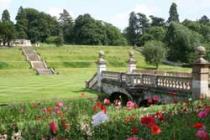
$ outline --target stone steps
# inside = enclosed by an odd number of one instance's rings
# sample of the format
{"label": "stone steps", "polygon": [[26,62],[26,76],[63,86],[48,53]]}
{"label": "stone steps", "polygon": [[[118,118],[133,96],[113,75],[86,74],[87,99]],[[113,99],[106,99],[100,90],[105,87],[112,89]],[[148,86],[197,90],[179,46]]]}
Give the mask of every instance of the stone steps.
{"label": "stone steps", "polygon": [[23,54],[26,56],[27,61],[29,61],[31,65],[31,67],[38,73],[36,74],[43,75],[50,75],[54,73],[49,69],[45,63],[41,58],[36,52],[33,48],[34,47],[22,47]]}

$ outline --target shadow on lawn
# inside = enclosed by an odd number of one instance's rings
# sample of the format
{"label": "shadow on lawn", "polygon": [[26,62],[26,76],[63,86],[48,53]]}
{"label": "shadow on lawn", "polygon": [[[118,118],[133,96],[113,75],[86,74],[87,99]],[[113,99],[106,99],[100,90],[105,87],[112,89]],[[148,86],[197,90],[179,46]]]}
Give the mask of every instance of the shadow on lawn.
{"label": "shadow on lawn", "polygon": [[92,90],[87,88],[83,88],[80,90],[74,91],[72,92],[81,93],[88,93],[96,95],[100,94],[100,93],[94,90]]}

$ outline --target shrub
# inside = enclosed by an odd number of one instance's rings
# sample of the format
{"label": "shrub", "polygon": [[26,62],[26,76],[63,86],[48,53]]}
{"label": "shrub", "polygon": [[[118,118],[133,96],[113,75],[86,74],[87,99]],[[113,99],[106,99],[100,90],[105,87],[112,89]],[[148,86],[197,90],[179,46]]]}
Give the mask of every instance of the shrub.
{"label": "shrub", "polygon": [[51,44],[55,44],[57,46],[62,46],[63,44],[63,38],[60,36],[51,36],[46,39],[46,43]]}
{"label": "shrub", "polygon": [[154,64],[156,67],[157,70],[158,68],[158,67],[161,62],[165,57],[166,56],[166,52],[164,46],[164,44],[162,42],[158,41],[150,41],[148,42],[144,45],[143,54],[145,57],[146,62],[150,64]]}

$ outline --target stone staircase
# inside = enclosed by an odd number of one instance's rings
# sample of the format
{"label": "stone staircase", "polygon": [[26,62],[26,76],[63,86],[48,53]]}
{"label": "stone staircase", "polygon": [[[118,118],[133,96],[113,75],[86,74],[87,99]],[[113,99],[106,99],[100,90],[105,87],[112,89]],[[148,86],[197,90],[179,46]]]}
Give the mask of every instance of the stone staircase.
{"label": "stone staircase", "polygon": [[48,67],[45,62],[45,60],[44,62],[41,58],[33,48],[34,47],[22,47],[23,54],[24,54],[27,60],[31,65],[31,67],[38,73],[36,74],[43,75],[49,75],[54,74],[54,71],[53,71],[49,68]]}

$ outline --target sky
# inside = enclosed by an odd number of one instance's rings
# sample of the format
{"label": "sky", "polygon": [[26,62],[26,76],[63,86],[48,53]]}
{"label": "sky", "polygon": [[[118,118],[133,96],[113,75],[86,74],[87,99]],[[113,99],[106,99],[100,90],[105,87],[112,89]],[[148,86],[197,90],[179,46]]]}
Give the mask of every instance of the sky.
{"label": "sky", "polygon": [[0,15],[4,9],[8,9],[11,15],[11,19],[14,21],[19,7],[22,6],[25,8],[34,8],[52,15],[53,16],[59,16],[63,9],[66,9],[74,19],[79,15],[87,13],[91,14],[94,18],[99,20],[103,20],[112,24],[123,30],[128,24],[129,13],[132,11],[139,12],[146,14],[147,16],[152,15],[164,18],[164,19],[168,19],[169,13],[169,9],[172,2],[175,2],[178,6],[178,11],[181,21],[187,18],[187,19],[196,20],[200,18],[201,16],[206,15],[210,18],[210,0],[41,0],[0,0]]}

